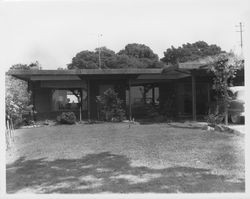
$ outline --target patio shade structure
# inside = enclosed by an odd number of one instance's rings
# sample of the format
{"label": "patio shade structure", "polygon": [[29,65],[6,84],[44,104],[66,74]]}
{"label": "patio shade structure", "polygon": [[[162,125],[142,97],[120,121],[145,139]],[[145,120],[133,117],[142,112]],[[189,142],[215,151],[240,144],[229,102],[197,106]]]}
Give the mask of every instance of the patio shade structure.
{"label": "patio shade structure", "polygon": [[[87,103],[87,111],[86,115],[88,119],[91,119],[96,111],[95,102],[95,97],[101,93],[96,92],[105,82],[109,82],[108,84],[118,85],[119,84],[124,86],[121,88],[123,94],[127,89],[127,94],[125,94],[125,99],[127,95],[128,118],[131,120],[133,118],[132,97],[133,97],[131,89],[142,85],[152,84],[163,85],[163,91],[159,92],[164,95],[164,91],[166,84],[173,82],[181,83],[185,82],[191,86],[189,92],[191,96],[188,100],[192,103],[184,105],[192,108],[191,113],[193,121],[197,119],[197,110],[199,113],[197,106],[197,95],[200,95],[197,91],[197,87],[201,79],[207,79],[213,76],[212,74],[207,72],[208,64],[212,62],[212,58],[207,58],[201,60],[175,64],[177,65],[168,65],[163,68],[155,68],[151,69],[147,68],[134,68],[112,69],[88,69],[66,70],[10,70],[5,74],[10,75],[28,82],[28,85],[35,85],[39,83],[39,88],[58,89],[66,89],[70,87],[71,89],[84,87],[87,94],[86,105]],[[208,84],[212,83],[207,80],[206,81],[207,86],[201,89],[207,89],[207,98],[210,98],[209,89]],[[155,101],[155,87],[152,88],[153,101]],[[244,73],[240,75],[244,77]],[[166,99],[160,98],[164,101]],[[180,89],[178,92],[182,92]]]}
{"label": "patio shade structure", "polygon": [[[167,80],[179,79],[180,78],[186,77],[190,74],[173,71],[166,73],[162,74],[162,69],[159,68],[155,69],[90,69],[68,70],[11,70],[6,73],[22,80],[29,82],[36,82],[41,81],[43,86],[47,86],[54,87],[50,81],[55,81],[60,82],[66,81],[71,82],[71,85],[81,80],[86,80],[87,84],[88,97],[87,101],[88,107],[88,119],[90,119],[91,108],[90,104],[91,100],[90,97],[91,87],[90,89],[91,80],[100,81],[106,79],[110,79],[114,80],[119,79],[127,79],[127,82],[129,94],[129,119],[132,119],[131,96],[131,87],[147,83],[164,82]],[[61,85],[60,88],[67,87],[67,85]],[[74,86],[77,87],[77,85]]]}

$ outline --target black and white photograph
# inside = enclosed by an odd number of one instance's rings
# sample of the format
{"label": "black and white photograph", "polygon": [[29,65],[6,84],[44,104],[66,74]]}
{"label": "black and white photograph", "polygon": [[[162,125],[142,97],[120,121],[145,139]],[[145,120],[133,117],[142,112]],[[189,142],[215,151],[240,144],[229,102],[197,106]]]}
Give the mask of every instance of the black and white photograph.
{"label": "black and white photograph", "polygon": [[190,194],[205,194],[208,197],[217,193],[219,198],[229,198],[231,193],[234,198],[247,198],[247,134],[247,71],[249,67],[248,56],[250,1],[246,0],[96,0],[33,1],[8,0],[0,2],[0,42],[3,95],[2,110],[3,130],[2,137],[3,145],[1,153],[4,173],[0,191],[3,196],[19,196],[25,194],[38,194],[42,197],[48,194],[88,196],[100,197],[108,195],[112,197],[145,196],[149,194],[180,197]]}

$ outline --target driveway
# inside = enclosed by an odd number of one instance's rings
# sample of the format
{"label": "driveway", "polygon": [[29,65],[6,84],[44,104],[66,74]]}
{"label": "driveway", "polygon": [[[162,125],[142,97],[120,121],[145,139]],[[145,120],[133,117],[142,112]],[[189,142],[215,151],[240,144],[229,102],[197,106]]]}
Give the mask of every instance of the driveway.
{"label": "driveway", "polygon": [[161,193],[171,193],[182,192],[186,193],[219,192],[244,192],[245,188],[244,151],[244,136],[217,132],[210,132],[191,126],[167,124],[130,125],[123,123],[107,123],[103,124],[81,124],[69,126],[65,125],[16,130],[14,144],[11,149],[7,151],[7,180],[7,193],[136,193],[154,192]]}

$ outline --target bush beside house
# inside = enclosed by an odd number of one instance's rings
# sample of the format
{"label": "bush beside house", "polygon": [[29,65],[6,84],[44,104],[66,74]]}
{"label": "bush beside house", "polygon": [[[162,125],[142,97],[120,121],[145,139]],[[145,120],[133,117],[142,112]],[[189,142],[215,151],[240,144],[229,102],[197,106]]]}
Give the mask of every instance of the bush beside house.
{"label": "bush beside house", "polygon": [[117,121],[115,122],[121,121],[125,119],[125,111],[122,106],[123,105],[123,101],[122,100],[118,98],[118,94],[112,89],[107,89],[102,95],[98,96],[97,97],[97,102],[99,111],[99,117],[101,120],[108,121]]}

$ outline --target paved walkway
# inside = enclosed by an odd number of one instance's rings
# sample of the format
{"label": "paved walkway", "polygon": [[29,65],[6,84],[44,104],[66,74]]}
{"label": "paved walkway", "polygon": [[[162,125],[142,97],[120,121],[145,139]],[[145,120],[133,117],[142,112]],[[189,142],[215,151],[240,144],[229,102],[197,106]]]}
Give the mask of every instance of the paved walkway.
{"label": "paved walkway", "polygon": [[230,124],[229,127],[230,128],[236,131],[242,133],[240,134],[245,134],[246,132],[246,130],[245,125],[234,125]]}

